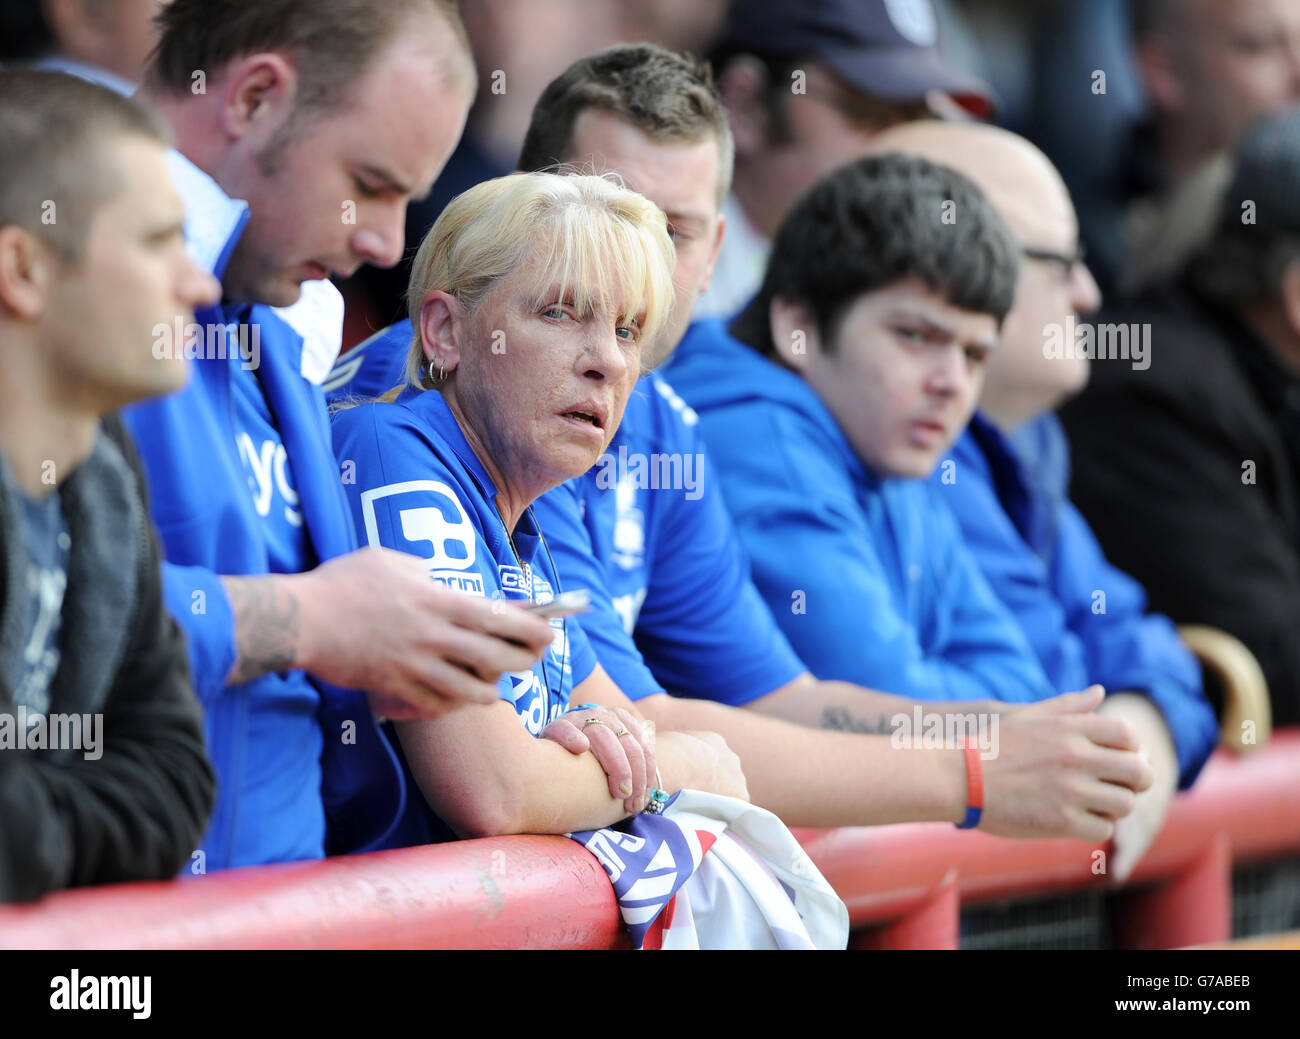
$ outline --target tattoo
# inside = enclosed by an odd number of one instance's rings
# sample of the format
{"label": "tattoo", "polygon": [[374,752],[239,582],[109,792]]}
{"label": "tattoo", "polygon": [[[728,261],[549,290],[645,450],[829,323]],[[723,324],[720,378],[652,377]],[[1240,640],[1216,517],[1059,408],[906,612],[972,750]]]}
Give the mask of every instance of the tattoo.
{"label": "tattoo", "polygon": [[821,728],[864,734],[886,734],[892,731],[888,718],[885,714],[877,714],[873,717],[853,714],[847,707],[824,707],[821,724]]}
{"label": "tattoo", "polygon": [[227,576],[222,579],[235,617],[237,659],[229,679],[231,685],[249,681],[264,674],[289,670],[295,665],[300,633],[299,603],[294,595],[287,591],[277,582],[258,577],[244,578]]}

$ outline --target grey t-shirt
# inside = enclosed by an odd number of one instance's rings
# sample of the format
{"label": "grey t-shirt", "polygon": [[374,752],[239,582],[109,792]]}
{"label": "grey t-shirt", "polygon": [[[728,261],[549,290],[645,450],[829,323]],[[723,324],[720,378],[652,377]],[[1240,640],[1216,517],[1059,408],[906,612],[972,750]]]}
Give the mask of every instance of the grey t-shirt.
{"label": "grey t-shirt", "polygon": [[30,723],[34,714],[46,715],[50,712],[49,688],[60,661],[61,614],[67,582],[67,567],[71,540],[61,506],[60,494],[56,491],[38,501],[21,494],[24,540],[26,549],[23,612],[23,649],[19,659],[19,670],[13,685],[15,705],[27,705]]}

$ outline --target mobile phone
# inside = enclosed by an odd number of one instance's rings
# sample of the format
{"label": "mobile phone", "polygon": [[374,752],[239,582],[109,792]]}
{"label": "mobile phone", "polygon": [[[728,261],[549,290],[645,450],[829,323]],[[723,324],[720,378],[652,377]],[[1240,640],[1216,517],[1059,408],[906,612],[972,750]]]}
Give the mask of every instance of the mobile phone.
{"label": "mobile phone", "polygon": [[564,617],[589,611],[591,607],[590,592],[584,588],[564,592],[545,603],[524,607],[529,612],[547,619]]}

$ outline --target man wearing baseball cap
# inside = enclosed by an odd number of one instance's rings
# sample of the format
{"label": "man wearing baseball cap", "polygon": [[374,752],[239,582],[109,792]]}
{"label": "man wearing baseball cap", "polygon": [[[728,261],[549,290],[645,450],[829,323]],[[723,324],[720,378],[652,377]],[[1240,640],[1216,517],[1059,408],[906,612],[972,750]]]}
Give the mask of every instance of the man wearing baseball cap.
{"label": "man wearing baseball cap", "polygon": [[936,16],[930,0],[733,0],[721,41],[711,57],[735,139],[734,189],[723,206],[727,232],[710,287],[698,302],[694,317],[732,317],[758,292],[773,233],[797,197],[830,170],[860,155],[874,136],[892,126],[931,114],[931,105],[945,96],[976,117],[988,117],[993,107],[990,89],[947,68],[938,52]]}

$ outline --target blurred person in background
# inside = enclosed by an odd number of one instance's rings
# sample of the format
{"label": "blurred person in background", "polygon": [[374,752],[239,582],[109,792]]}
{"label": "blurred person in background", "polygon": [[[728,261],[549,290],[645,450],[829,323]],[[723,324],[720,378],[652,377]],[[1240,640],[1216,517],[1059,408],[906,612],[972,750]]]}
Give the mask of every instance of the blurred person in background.
{"label": "blurred person in background", "polygon": [[127,96],[135,92],[150,52],[158,39],[154,17],[169,0],[7,0],[0,10],[0,61],[36,61],[40,66],[80,76]]}
{"label": "blurred person in background", "polygon": [[1132,140],[1118,189],[1122,215],[1123,259],[1116,286],[1121,293],[1133,294],[1178,271],[1211,231],[1231,166],[1228,156],[1247,126],[1260,116],[1300,102],[1300,5],[1293,0],[1131,0],[1136,64],[1149,101],[1149,115]]}
{"label": "blurred person in background", "polygon": [[218,285],[187,258],[182,232],[184,208],[167,172],[165,130],[154,115],[104,89],[58,73],[0,69],[0,336],[6,367],[0,386],[0,861],[0,901],[28,900],[68,886],[169,878],[187,861],[207,822],[214,796],[213,773],[205,755],[199,707],[188,677],[183,636],[164,608],[160,587],[158,542],[149,521],[143,474],[115,410],[137,399],[176,390],[187,376],[182,360],[157,359],[148,348],[152,330],[217,299]]}
{"label": "blurred person in background", "polygon": [[[665,729],[716,730],[741,754],[753,798],[792,824],[830,826],[963,818],[961,762],[932,763],[900,755],[885,736],[900,712],[912,712],[917,702],[844,682],[818,682],[796,657],[751,580],[696,427],[697,417],[658,373],[641,377],[600,464],[540,497],[531,510],[565,586],[590,591],[593,608],[577,621],[618,692],[605,692],[605,706],[572,709],[542,732],[573,750],[597,753],[613,782],[636,772],[593,719],[621,725],[604,710],[638,712]],[[675,248],[675,308],[656,341],[642,348],[647,365],[662,364],[683,336],[695,297],[706,282],[723,233],[719,207],[729,185],[730,143],[726,119],[706,65],[647,44],[614,46],[577,62],[549,85],[538,102],[520,159],[524,168],[609,169],[664,208]],[[986,830],[1027,837],[1074,832],[1082,817],[1068,810],[1095,777],[1096,761],[1067,763],[1063,751],[1079,735],[1090,741],[1114,740],[1124,727],[1088,717],[1096,698],[1089,692],[1001,718],[1000,757],[985,776]],[[413,328],[408,320],[371,339],[336,367],[338,397],[372,396],[405,381]],[[627,472],[610,479],[616,458],[697,466],[689,482],[660,485]],[[952,714],[1000,713],[1003,705],[990,702],[945,704]],[[801,726],[843,730],[819,734]]]}
{"label": "blurred person in background", "polygon": [[205,870],[357,851],[383,840],[406,798],[403,776],[375,717],[431,717],[470,702],[492,702],[500,674],[534,662],[550,640],[549,626],[507,605],[498,610],[431,585],[423,567],[398,554],[357,548],[319,384],[338,351],[342,303],[327,277],[369,262],[393,264],[402,253],[405,203],[427,191],[462,129],[475,77],[455,8],[442,0],[278,0],[176,0],[163,10],[161,39],[143,89],[175,131],[172,168],[186,201],[188,246],[224,284],[221,305],[202,309],[193,329],[168,329],[154,347],[193,359],[190,384],[180,394],[130,407],[125,414],[151,482],[153,513],[166,549],[164,588],[168,607],[184,629],[220,787],[212,823],[202,845]]}
{"label": "blurred person in background", "polygon": [[1098,320],[1149,330],[1151,362],[1147,371],[1111,361],[1093,361],[1090,387],[1062,412],[1074,452],[1072,493],[1111,558],[1145,584],[1154,607],[1180,622],[1209,624],[1237,636],[1256,656],[1268,682],[1276,725],[1300,723],[1300,418],[1300,110],[1292,108],[1265,118],[1245,136],[1212,235],[1176,281],[1104,311]]}
{"label": "blurred person in background", "polygon": [[1218,740],[1215,717],[1202,692],[1199,666],[1168,618],[1147,612],[1143,587],[1108,563],[1088,525],[1068,500],[1068,445],[1052,410],[1083,387],[1090,362],[1074,355],[1058,356],[1045,350],[1046,335],[1100,306],[1098,289],[1078,256],[1078,227],[1068,193],[1050,160],[1025,139],[994,127],[926,121],[895,128],[876,139],[882,153],[897,151],[960,167],[982,188],[1015,234],[1023,254],[1014,302],[1002,325],[999,347],[989,356],[978,412],[930,480],[955,513],[965,541],[991,587],[1016,618],[1055,688],[1080,688],[1093,681],[1110,691],[1099,712],[1126,718],[1150,759],[1157,779],[1132,814],[1116,825],[1115,854],[1107,874],[1124,879],[1160,830],[1175,788],[1190,786]]}
{"label": "blurred person in background", "polygon": [[937,22],[929,0],[827,0],[818,4],[791,3],[786,0],[737,0],[732,4],[720,41],[711,58],[735,141],[734,188],[722,207],[729,231],[707,292],[701,294],[695,316],[732,318],[753,296],[760,285],[774,233],[795,199],[827,172],[862,153],[874,135],[890,126],[924,117],[931,108],[961,108],[981,118],[990,115],[993,106],[987,88],[948,69],[937,51]]}
{"label": "blurred person in background", "polygon": [[1036,85],[1033,79],[1037,64],[1034,32],[1041,14],[1050,12],[1061,0],[931,0],[937,18],[939,47],[945,63],[953,72],[985,84],[996,99],[996,120],[999,125],[1017,127],[1025,125],[1036,99]]}

